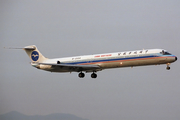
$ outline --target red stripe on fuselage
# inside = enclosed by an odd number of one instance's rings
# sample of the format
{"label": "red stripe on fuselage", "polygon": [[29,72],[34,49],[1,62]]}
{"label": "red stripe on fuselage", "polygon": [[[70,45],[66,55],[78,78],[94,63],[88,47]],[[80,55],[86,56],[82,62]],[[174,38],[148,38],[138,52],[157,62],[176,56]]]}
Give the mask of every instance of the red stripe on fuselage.
{"label": "red stripe on fuselage", "polygon": [[105,63],[109,63],[120,62],[131,61],[144,60],[149,59],[153,59],[166,58],[174,58],[172,57],[152,57],[148,58],[140,58],[134,59],[120,60],[109,61],[99,62],[85,63],[79,65],[88,65],[92,64]]}

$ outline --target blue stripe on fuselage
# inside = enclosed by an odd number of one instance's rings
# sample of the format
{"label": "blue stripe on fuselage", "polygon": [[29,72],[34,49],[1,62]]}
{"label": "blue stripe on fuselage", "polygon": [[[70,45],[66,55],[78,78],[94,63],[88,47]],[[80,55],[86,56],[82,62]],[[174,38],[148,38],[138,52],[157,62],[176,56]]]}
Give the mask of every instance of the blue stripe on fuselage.
{"label": "blue stripe on fuselage", "polygon": [[124,60],[138,59],[147,58],[162,57],[174,57],[174,55],[167,55],[155,54],[151,54],[148,56],[138,56],[134,57],[128,56],[124,56],[124,58],[120,57],[121,58],[111,58],[113,59],[109,58],[111,57],[97,60],[93,59],[95,58],[85,60],[83,61],[78,61],[80,62],[77,61],[73,62],[73,61],[70,63],[65,63],[64,61],[64,64],[79,64],[92,63],[90,64],[101,62],[115,61]]}

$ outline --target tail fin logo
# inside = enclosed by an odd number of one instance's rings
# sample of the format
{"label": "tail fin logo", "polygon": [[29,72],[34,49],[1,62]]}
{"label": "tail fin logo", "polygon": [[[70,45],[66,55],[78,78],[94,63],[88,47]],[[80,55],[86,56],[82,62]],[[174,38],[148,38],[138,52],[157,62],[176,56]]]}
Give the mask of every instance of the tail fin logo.
{"label": "tail fin logo", "polygon": [[33,51],[31,54],[31,57],[33,61],[37,61],[39,58],[39,53],[37,51]]}

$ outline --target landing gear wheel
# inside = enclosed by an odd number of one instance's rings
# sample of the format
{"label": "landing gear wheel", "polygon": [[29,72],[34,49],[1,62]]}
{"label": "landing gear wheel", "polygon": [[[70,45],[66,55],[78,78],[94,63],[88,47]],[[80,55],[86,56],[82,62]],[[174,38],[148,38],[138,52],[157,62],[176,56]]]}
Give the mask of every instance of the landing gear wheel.
{"label": "landing gear wheel", "polygon": [[170,70],[170,67],[168,65],[166,69],[169,70]]}
{"label": "landing gear wheel", "polygon": [[166,69],[169,70],[170,70],[170,66],[169,68],[170,64],[171,63],[167,63],[167,65]]}
{"label": "landing gear wheel", "polygon": [[97,74],[93,73],[91,75],[92,78],[97,78]]}
{"label": "landing gear wheel", "polygon": [[81,72],[82,73],[80,73],[77,75],[81,78],[84,78],[85,76],[85,74]]}

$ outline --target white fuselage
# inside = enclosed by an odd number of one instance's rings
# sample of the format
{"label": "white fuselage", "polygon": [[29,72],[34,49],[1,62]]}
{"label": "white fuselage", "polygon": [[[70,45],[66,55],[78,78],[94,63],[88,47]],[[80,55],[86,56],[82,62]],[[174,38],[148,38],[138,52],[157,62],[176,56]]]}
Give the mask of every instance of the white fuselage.
{"label": "white fuselage", "polygon": [[[98,70],[97,71],[110,68],[127,67],[140,66],[149,65],[168,64],[173,62],[177,60],[177,57],[168,53],[166,50],[160,49],[149,49],[147,50],[141,50],[131,51],[119,52],[111,53],[99,54],[89,55],[70,57],[63,58],[49,59],[48,59],[42,62],[44,63],[48,63],[57,64],[57,60],[58,62],[59,60],[60,64],[79,65],[97,65],[101,68]],[[41,69],[53,72],[69,72],[69,70],[54,69],[54,68],[52,69],[50,65],[41,65],[41,67],[38,67]],[[90,70],[85,72],[94,72]],[[166,53],[162,53],[163,50]]]}

